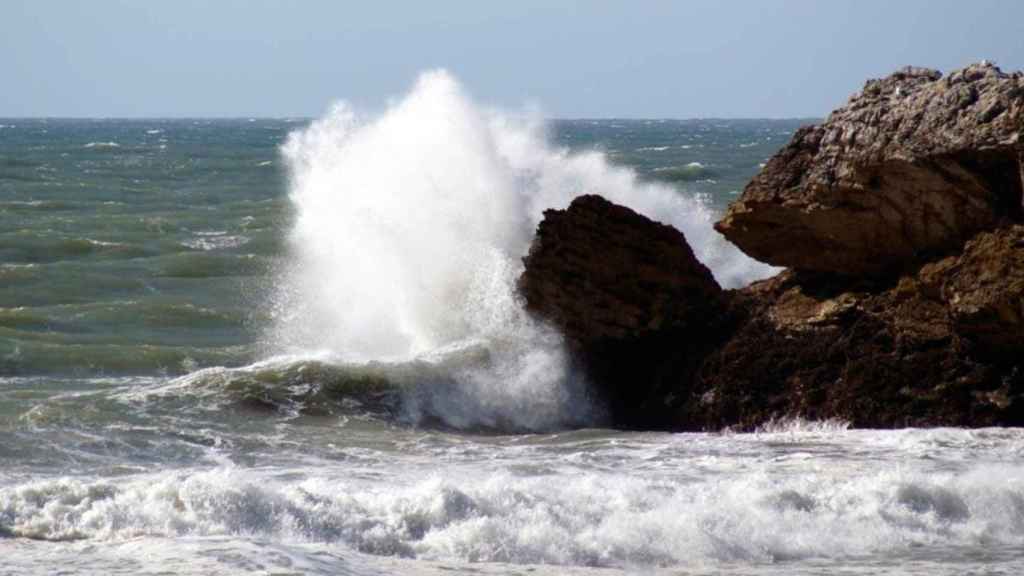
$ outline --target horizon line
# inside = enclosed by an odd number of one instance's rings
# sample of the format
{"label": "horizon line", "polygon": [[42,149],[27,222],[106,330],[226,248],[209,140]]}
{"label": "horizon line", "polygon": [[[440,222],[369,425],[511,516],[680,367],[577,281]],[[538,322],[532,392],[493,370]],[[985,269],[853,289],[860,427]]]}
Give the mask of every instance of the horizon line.
{"label": "horizon line", "polygon": [[[0,116],[0,121],[80,120],[89,121],[119,120],[126,121],[164,121],[209,120],[254,121],[265,120],[288,121],[295,122],[316,120],[322,116],[162,116],[153,116]],[[677,117],[661,116],[591,116],[569,117],[544,117],[543,121],[673,121],[720,120],[725,121],[748,120],[773,121],[800,120],[823,120],[824,116],[807,115],[809,116],[681,116]]]}

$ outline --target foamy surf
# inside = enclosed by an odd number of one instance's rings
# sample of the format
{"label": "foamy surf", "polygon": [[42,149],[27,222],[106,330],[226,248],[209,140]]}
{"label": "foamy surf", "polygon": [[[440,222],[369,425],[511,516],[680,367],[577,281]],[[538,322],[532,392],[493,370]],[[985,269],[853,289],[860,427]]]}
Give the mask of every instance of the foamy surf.
{"label": "foamy surf", "polygon": [[[1006,459],[1003,449],[1024,447],[1020,434],[1001,431],[909,431],[903,434],[922,446],[938,447],[950,437],[961,439],[960,450],[973,452],[976,462],[965,466],[952,460],[907,456],[884,445],[885,432],[802,432],[792,427],[785,432],[753,435],[606,436],[584,431],[532,439],[421,438],[412,450],[360,449],[343,460],[305,460],[300,467],[242,468],[230,464],[110,479],[63,478],[26,481],[0,488],[0,527],[8,536],[55,541],[87,540],[108,545],[160,546],[164,538],[221,539],[205,555],[226,561],[255,542],[266,542],[302,557],[311,550],[332,551],[344,558],[375,557],[417,559],[428,572],[434,562],[567,566],[637,570],[664,568],[696,570],[740,564],[751,567],[839,560],[856,569],[861,559],[880,556],[921,560],[929,570],[940,569],[962,550],[985,549],[996,557],[1024,544],[1024,468]],[[785,434],[789,442],[777,443],[771,434]]]}

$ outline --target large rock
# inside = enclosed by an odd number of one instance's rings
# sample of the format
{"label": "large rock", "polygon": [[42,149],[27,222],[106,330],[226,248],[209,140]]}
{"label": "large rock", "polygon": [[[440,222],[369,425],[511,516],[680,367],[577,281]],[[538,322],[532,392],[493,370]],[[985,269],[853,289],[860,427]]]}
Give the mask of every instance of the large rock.
{"label": "large rock", "polygon": [[929,258],[954,250],[974,235],[1008,221],[1021,220],[1024,173],[1024,77],[1021,73],[1007,74],[983,62],[942,77],[938,71],[909,67],[881,80],[872,80],[843,107],[832,113],[823,124],[802,129],[753,179],[716,228],[751,256],[775,265],[853,275],[885,275],[907,270]]}
{"label": "large rock", "polygon": [[696,260],[681,233],[593,195],[577,198],[566,210],[547,210],[525,264],[519,286],[528,308],[563,331],[578,367],[608,404],[616,427],[689,430],[750,429],[779,418],[838,419],[859,427],[1024,425],[1024,225],[1009,225],[976,236],[958,254],[923,265],[897,278],[857,278],[829,273],[788,270],[775,277],[736,291],[721,291],[707,269]]}
{"label": "large rock", "polygon": [[697,260],[682,233],[594,195],[577,197],[566,210],[546,210],[525,263],[519,287],[529,309],[561,329],[580,368],[608,403],[618,426],[659,427],[667,425],[664,397],[679,392],[708,351],[722,339],[728,318],[725,298],[708,269]]}
{"label": "large rock", "polygon": [[754,428],[777,418],[840,419],[859,427],[1024,425],[1024,142],[1024,77],[982,63],[942,77],[935,71],[911,68],[873,82],[820,126],[802,129],[749,185],[717,228],[753,256],[792,268],[775,277],[737,291],[722,291],[677,231],[594,196],[579,197],[567,210],[545,212],[519,285],[529,308],[563,330],[578,365],[610,405],[615,424],[622,427],[686,429]]}

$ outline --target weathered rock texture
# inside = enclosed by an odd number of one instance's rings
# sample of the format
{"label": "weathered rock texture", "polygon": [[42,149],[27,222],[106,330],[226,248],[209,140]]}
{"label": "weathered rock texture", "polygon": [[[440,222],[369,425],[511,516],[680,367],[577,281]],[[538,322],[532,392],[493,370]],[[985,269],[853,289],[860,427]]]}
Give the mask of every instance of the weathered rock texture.
{"label": "weathered rock texture", "polygon": [[528,307],[560,328],[586,375],[608,401],[616,421],[622,426],[664,426],[667,416],[664,396],[677,386],[679,378],[695,372],[704,353],[720,341],[728,316],[723,293],[706,267],[697,260],[681,233],[595,195],[577,197],[566,210],[547,210],[527,258],[519,287]]}
{"label": "weathered rock texture", "polygon": [[[952,266],[925,279],[926,273],[905,276],[889,287],[851,285],[834,276],[802,275],[790,271],[735,293],[737,305],[749,315],[727,342],[707,357],[697,378],[685,385],[692,392],[688,401],[680,403],[676,423],[684,428],[715,429],[727,426],[748,429],[774,418],[797,416],[810,419],[838,418],[859,427],[1024,425],[1024,348],[993,350],[984,339],[992,333],[959,329],[957,308],[934,287],[955,285],[960,277]],[[999,305],[986,300],[987,309],[999,309]],[[1024,273],[1024,266],[1015,265],[1014,274]],[[1024,249],[1018,249],[1015,258],[1024,256]]]}
{"label": "weathered rock texture", "polygon": [[833,112],[823,124],[801,129],[752,181],[716,228],[751,256],[776,265],[851,275],[882,275],[903,272],[930,258],[953,251],[977,233],[1021,218],[1024,175],[1024,74],[1005,74],[991,64],[976,64],[942,77],[938,71],[910,67],[881,80],[872,80],[843,107]]}
{"label": "weathered rock texture", "polygon": [[942,77],[937,72],[911,68],[869,84],[821,126],[804,129],[758,174],[718,227],[749,254],[792,269],[737,291],[722,292],[677,231],[593,196],[578,198],[567,210],[546,212],[519,285],[530,309],[562,328],[580,366],[610,404],[618,426],[685,429],[753,428],[778,417],[840,418],[860,427],[1024,425],[1024,227],[1022,217],[1024,79],[983,63]]}
{"label": "weathered rock texture", "polygon": [[926,266],[920,274],[929,293],[947,306],[951,314],[951,320],[959,332],[996,352],[1010,352],[1024,355],[1024,226],[1017,225],[978,235],[965,246],[963,253]]}
{"label": "weathered rock texture", "polygon": [[700,430],[724,428],[750,429],[776,418],[841,419],[859,427],[1024,425],[1024,226],[1008,226],[976,236],[960,254],[927,264],[899,278],[882,281],[824,273],[789,271],[737,291],[721,291],[676,231],[591,195],[575,200],[568,210],[546,212],[519,285],[531,310],[555,323],[565,334],[578,363],[611,407],[616,426]]}

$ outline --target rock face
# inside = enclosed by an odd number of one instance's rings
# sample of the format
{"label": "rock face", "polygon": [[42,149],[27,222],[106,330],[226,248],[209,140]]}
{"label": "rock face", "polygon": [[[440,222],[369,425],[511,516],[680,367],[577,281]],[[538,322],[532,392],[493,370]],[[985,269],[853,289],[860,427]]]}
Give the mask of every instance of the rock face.
{"label": "rock face", "polygon": [[527,258],[519,287],[529,309],[561,328],[582,369],[611,406],[615,421],[624,426],[652,426],[668,418],[662,398],[669,388],[675,388],[681,376],[695,371],[704,351],[720,342],[728,317],[724,295],[707,268],[698,261],[681,233],[595,195],[577,197],[566,210],[547,210]]}
{"label": "rock face", "polygon": [[1024,425],[1024,227],[1022,215],[1024,78],[983,63],[942,77],[935,71],[911,68],[872,82],[820,126],[802,129],[750,184],[717,227],[749,254],[791,268],[775,277],[736,291],[721,291],[677,231],[593,196],[579,197],[567,210],[545,212],[519,286],[530,309],[562,329],[580,367],[610,404],[617,426],[695,430],[756,427],[775,418],[842,419],[859,427]]}
{"label": "rock face", "polygon": [[859,427],[1024,425],[1024,225],[1007,226],[974,237],[960,254],[926,264],[896,280],[857,279],[834,274],[788,270],[775,277],[736,291],[722,292],[676,231],[591,195],[575,200],[568,210],[546,212],[519,285],[531,310],[555,323],[565,333],[580,366],[611,406],[615,423],[620,427],[693,430],[750,429],[776,418],[841,419]]}
{"label": "rock face", "polygon": [[775,265],[852,275],[889,275],[905,271],[930,258],[954,250],[977,233],[1022,218],[1022,183],[1024,179],[1024,74],[1006,74],[990,64],[976,64],[942,77],[938,71],[909,67],[881,80],[872,80],[843,107],[833,112],[823,124],[802,129],[753,179],[716,228],[749,255]]}
{"label": "rock face", "polygon": [[992,348],[994,353],[1013,352],[1024,355],[1024,226],[1017,225],[978,235],[966,245],[962,254],[925,266],[921,275],[931,294],[940,299],[948,308],[957,331],[984,346]]}

